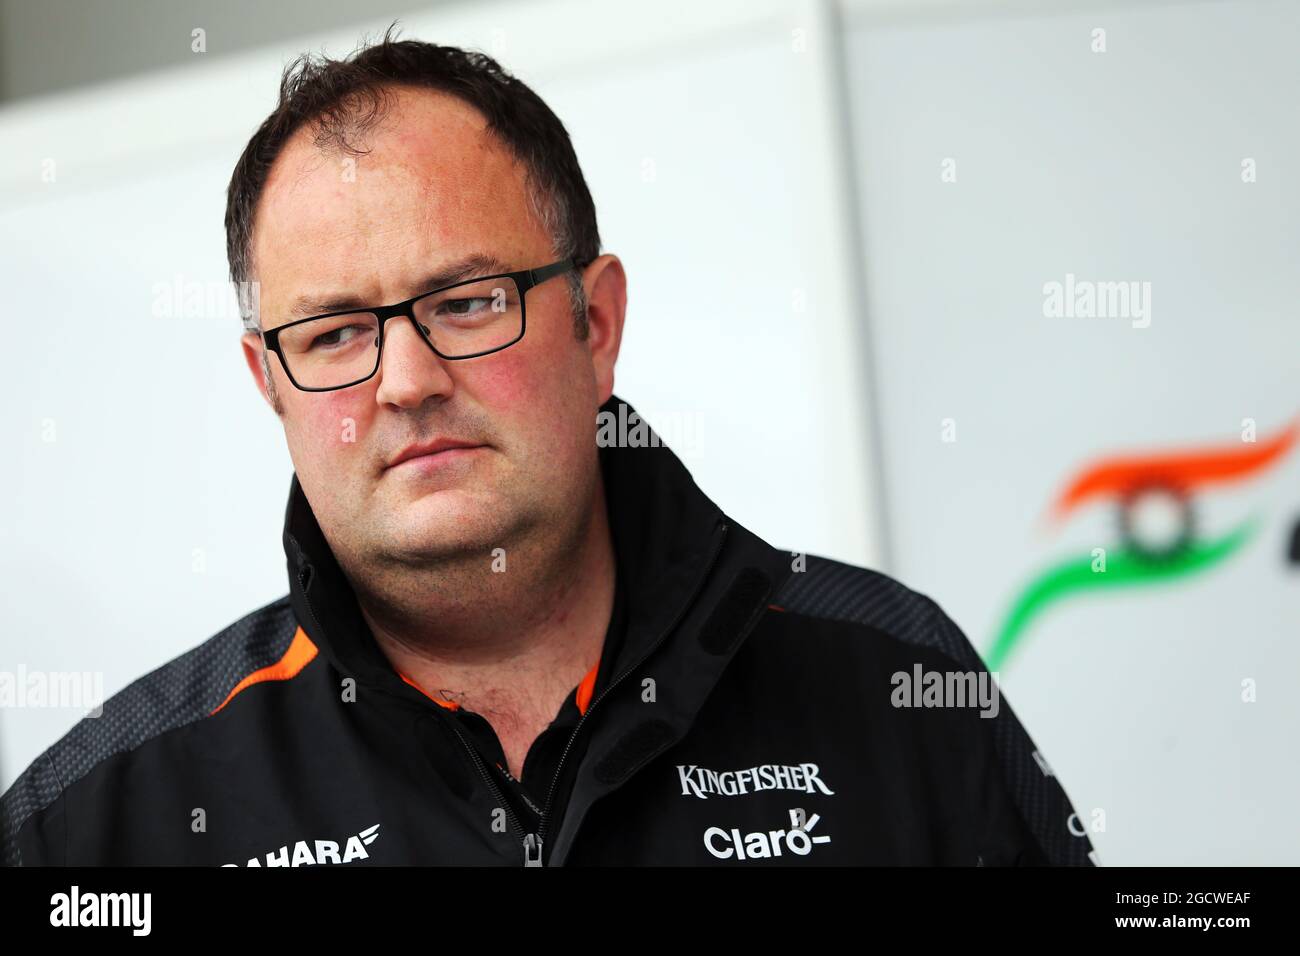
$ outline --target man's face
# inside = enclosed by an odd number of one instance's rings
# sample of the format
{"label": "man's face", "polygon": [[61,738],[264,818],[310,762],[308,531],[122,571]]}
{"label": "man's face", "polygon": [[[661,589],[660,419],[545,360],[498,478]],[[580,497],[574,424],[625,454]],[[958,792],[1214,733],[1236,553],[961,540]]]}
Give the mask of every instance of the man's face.
{"label": "man's face", "polygon": [[[576,340],[566,279],[559,275],[527,292],[527,328],[522,340],[499,352],[469,360],[445,361],[431,351],[405,316],[388,320],[380,370],[358,386],[326,392],[304,392],[292,386],[275,354],[267,356],[293,466],[331,545],[345,566],[413,565],[455,555],[481,554],[487,568],[494,548],[513,542],[519,533],[550,522],[566,528],[589,506],[598,470],[594,439],[595,413],[609,395],[622,322],[623,276],[616,258],[603,257],[585,271],[593,302],[589,340]],[[374,306],[400,301],[429,289],[421,282],[447,264],[474,253],[494,255],[512,271],[546,265],[555,259],[550,239],[530,211],[523,170],[486,129],[482,115],[459,99],[432,91],[401,88],[381,126],[366,134],[367,155],[322,153],[312,144],[310,130],[299,131],[277,159],[258,207],[253,250],[263,329],[331,308],[291,311],[304,295],[318,302],[354,297]],[[483,446],[390,465],[406,446],[444,437]],[[245,357],[260,388],[263,384],[260,339],[254,334],[244,338]]]}

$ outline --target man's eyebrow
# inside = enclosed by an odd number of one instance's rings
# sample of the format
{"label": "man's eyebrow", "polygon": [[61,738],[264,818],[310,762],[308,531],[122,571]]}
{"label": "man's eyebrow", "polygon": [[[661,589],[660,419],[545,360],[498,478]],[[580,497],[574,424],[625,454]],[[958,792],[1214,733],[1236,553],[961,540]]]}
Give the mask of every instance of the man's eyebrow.
{"label": "man's eyebrow", "polygon": [[[461,258],[445,264],[422,278],[416,285],[419,294],[479,275],[490,275],[511,271],[509,266],[492,254],[484,253],[472,253]],[[290,308],[290,314],[295,317],[303,317],[357,308],[370,308],[380,304],[348,293],[303,294],[297,297]]]}

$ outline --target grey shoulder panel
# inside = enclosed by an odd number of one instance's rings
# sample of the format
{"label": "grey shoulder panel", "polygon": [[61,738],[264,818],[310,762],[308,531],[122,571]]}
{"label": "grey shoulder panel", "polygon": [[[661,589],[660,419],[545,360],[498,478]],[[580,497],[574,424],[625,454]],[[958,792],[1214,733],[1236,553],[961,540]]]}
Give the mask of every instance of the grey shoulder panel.
{"label": "grey shoulder panel", "polygon": [[105,701],[99,717],[85,717],[30,764],[0,799],[0,865],[23,865],[18,848],[18,832],[30,817],[53,804],[62,792],[107,758],[138,747],[161,734],[209,715],[243,677],[282,658],[298,628],[288,594],[243,617],[196,647],[139,678]]}
{"label": "grey shoulder panel", "polygon": [[[978,672],[987,668],[968,638],[935,601],[881,572],[808,554],[806,570],[792,575],[773,602],[786,611],[815,617],[859,623],[873,627],[901,641],[939,651],[964,670]],[[1072,832],[1069,819],[1075,814],[1067,795],[1005,698],[993,720],[995,745],[1009,793],[1052,864],[1093,866],[1092,847],[1086,836]]]}

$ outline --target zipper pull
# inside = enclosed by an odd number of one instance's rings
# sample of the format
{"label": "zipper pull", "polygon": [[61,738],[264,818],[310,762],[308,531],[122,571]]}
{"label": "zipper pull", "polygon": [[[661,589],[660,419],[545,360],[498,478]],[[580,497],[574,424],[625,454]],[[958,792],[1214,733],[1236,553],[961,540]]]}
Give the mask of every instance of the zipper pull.
{"label": "zipper pull", "polygon": [[524,841],[525,859],[525,866],[542,866],[542,845],[536,834],[528,833]]}

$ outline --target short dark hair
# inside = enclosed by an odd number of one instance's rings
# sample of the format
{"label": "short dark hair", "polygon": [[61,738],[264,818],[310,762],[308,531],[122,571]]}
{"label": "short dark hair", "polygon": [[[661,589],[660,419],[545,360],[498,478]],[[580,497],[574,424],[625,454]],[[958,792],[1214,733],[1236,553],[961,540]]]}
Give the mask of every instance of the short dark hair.
{"label": "short dark hair", "polygon": [[[599,257],[600,244],[594,204],[565,126],[539,96],[485,53],[411,40],[395,40],[395,20],[378,43],[360,47],[344,60],[301,54],[283,69],[277,106],[252,136],[236,165],[227,192],[225,222],[230,278],[239,291],[247,328],[256,329],[259,321],[245,292],[252,271],[251,252],[256,209],[272,165],[291,136],[308,123],[316,124],[314,145],[358,154],[367,152],[348,143],[349,132],[365,133],[385,115],[387,98],[394,87],[413,86],[451,93],[475,108],[486,118],[488,127],[524,166],[528,193],[538,220],[552,239],[554,258],[573,258],[580,267]],[[586,339],[586,302],[580,273],[568,272],[576,337]]]}

